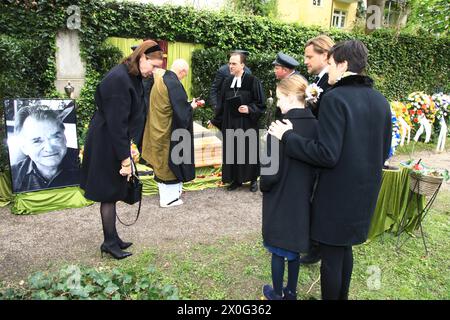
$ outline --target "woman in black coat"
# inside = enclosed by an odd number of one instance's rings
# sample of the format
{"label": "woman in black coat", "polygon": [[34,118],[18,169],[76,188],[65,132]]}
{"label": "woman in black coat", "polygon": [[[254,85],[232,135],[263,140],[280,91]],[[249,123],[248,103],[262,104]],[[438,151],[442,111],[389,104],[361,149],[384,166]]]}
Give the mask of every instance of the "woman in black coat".
{"label": "woman in black coat", "polygon": [[125,199],[127,187],[127,180],[131,175],[130,141],[141,141],[145,123],[145,103],[142,79],[150,76],[154,68],[162,65],[162,50],[155,41],[147,40],[140,45],[134,52],[119,65],[110,70],[98,86],[95,95],[97,109],[90,123],[89,129],[85,143],[80,186],[85,192],[85,197],[97,202],[101,202],[100,210],[103,223],[104,241],[101,247],[101,252],[107,252],[117,259],[124,258],[132,254],[121,250],[129,247],[132,243],[124,242],[119,238],[116,228],[116,202]]}
{"label": "woman in black coat", "polygon": [[[266,167],[262,167],[262,173],[260,181],[260,188],[263,193],[263,209],[262,230],[264,245],[272,254],[272,272],[273,288],[266,284],[262,290],[267,299],[281,299],[282,295],[287,299],[295,299],[299,270],[299,253],[308,252],[310,236],[310,200],[315,177],[315,168],[307,164],[287,155],[283,145],[279,145],[279,153],[275,155],[271,148],[272,142],[278,143],[269,134],[267,143],[271,164],[279,163],[277,172],[273,174],[264,174]],[[289,119],[293,125],[293,131],[305,137],[315,140],[317,132],[317,121],[309,108],[305,108],[305,91],[308,83],[300,76],[294,75],[281,81],[277,87],[278,104],[283,115],[283,119]],[[285,266],[285,257],[288,261],[288,278],[287,287],[283,289],[283,277]]]}
{"label": "woman in black coat", "polygon": [[361,41],[349,40],[335,45],[329,52],[329,82],[332,86],[323,97],[319,114],[318,139],[312,139],[296,134],[292,129],[292,124],[273,123],[268,131],[283,142],[287,154],[310,164],[322,167],[312,206],[311,231],[311,238],[320,243],[320,253],[322,258],[321,271],[322,299],[347,299],[353,266],[352,246],[366,242],[370,223],[376,204],[381,182],[383,164],[389,153],[391,138],[391,115],[389,103],[384,96],[373,88],[373,80],[361,74],[367,63],[368,50]]}

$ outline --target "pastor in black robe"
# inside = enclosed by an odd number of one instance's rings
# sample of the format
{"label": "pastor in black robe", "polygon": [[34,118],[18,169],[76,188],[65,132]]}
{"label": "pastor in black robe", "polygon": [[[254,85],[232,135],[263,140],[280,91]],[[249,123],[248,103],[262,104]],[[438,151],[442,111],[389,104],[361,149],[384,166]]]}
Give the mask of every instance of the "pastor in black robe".
{"label": "pastor in black robe", "polygon": [[[223,159],[222,172],[222,181],[225,183],[242,183],[250,181],[256,181],[260,173],[258,121],[265,111],[265,100],[261,82],[254,76],[244,72],[240,89],[235,86],[233,89],[231,86],[234,76],[230,76],[224,80],[219,96],[217,107],[215,111],[215,118],[210,122],[221,130],[223,135],[223,142],[222,155]],[[240,129],[249,134],[253,135],[253,139],[245,139],[245,160],[243,164],[238,164],[237,157],[238,159],[237,137],[234,138],[234,150],[227,150],[227,129],[235,130]],[[232,105],[229,99],[239,96],[241,100],[241,105],[247,105],[249,110],[248,114],[239,113]],[[233,152],[234,156],[227,160],[227,153]],[[256,143],[256,149],[254,145],[250,146],[250,143]],[[253,129],[253,133],[246,130]],[[256,151],[256,155],[249,153]]]}

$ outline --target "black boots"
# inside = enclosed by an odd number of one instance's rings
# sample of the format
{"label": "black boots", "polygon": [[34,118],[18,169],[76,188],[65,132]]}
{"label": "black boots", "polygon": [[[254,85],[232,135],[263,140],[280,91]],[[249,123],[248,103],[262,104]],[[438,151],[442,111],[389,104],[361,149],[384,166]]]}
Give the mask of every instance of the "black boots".
{"label": "black boots", "polygon": [[118,236],[117,238],[117,242],[121,250],[122,248],[122,250],[126,249],[132,245],[134,244],[131,242],[126,242],[122,241]]}
{"label": "black boots", "polygon": [[102,256],[103,258],[103,253],[107,253],[109,254],[116,259],[123,259],[127,257],[132,255],[132,253],[123,251],[121,249],[117,244],[112,245],[108,245],[104,243],[103,243],[100,248]]}

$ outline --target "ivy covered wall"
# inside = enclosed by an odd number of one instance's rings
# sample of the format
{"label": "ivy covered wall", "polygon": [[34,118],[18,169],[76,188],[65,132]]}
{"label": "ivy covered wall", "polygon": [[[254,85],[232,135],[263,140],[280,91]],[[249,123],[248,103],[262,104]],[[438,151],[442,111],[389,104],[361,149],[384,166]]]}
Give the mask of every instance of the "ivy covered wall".
{"label": "ivy covered wall", "polygon": [[[195,55],[192,69],[195,76],[193,90],[197,93],[206,93],[216,67],[226,62],[226,52],[232,48],[244,48],[250,51],[254,57],[250,59],[252,70],[267,84],[266,91],[273,88],[275,79],[271,78],[271,60],[279,50],[291,53],[301,59],[304,43],[310,38],[324,32],[320,29],[272,21],[266,18],[226,12],[197,11],[189,7],[158,6],[146,4],[104,1],[75,0],[57,0],[19,1],[0,1],[0,52],[2,61],[0,65],[0,98],[23,96],[57,96],[53,83],[56,75],[54,64],[56,31],[67,28],[67,21],[75,19],[74,10],[67,10],[72,5],[78,6],[80,14],[80,41],[82,58],[86,61],[87,78],[78,103],[79,128],[83,126],[90,118],[94,110],[93,93],[103,74],[117,62],[120,56],[119,50],[103,43],[107,37],[142,38],[151,38],[204,44],[207,49]],[[362,40],[370,50],[369,73],[375,80],[377,88],[391,100],[405,97],[409,92],[420,90],[432,93],[438,90],[450,91],[449,70],[450,38],[432,38],[427,35],[395,34],[389,31],[382,30],[373,33],[369,36],[338,31],[326,31],[336,41],[354,38]],[[209,117],[210,109],[196,111],[198,118],[203,120]]]}

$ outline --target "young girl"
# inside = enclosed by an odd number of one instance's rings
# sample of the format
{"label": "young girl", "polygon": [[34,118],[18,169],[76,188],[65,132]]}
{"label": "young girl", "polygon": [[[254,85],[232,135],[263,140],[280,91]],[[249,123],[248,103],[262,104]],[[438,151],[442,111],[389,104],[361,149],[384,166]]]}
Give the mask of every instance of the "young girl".
{"label": "young girl", "polygon": [[[315,168],[286,155],[284,151],[283,143],[279,144],[279,168],[277,173],[273,175],[261,175],[260,189],[263,193],[263,225],[262,229],[264,245],[272,254],[272,277],[273,287],[269,285],[263,285],[263,295],[270,300],[277,300],[281,299],[296,300],[296,292],[299,270],[299,254],[307,252],[309,248],[310,210],[310,200],[315,177]],[[292,122],[294,131],[305,137],[314,139],[317,134],[317,122],[310,109],[305,108],[305,91],[308,83],[302,77],[294,75],[283,80],[278,84],[276,93],[278,100],[277,104],[280,108],[284,119],[288,119]],[[285,265],[285,259],[288,260],[288,278],[287,287],[283,288],[283,280]],[[267,143],[269,154],[273,159],[275,155],[270,155],[271,140],[276,139],[269,134]]]}

